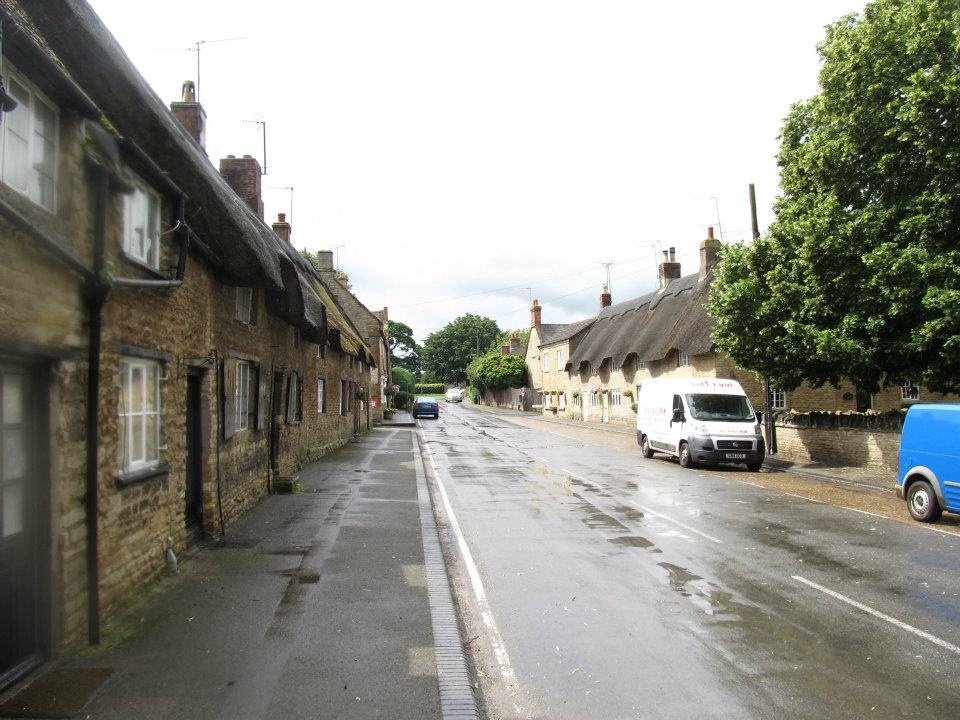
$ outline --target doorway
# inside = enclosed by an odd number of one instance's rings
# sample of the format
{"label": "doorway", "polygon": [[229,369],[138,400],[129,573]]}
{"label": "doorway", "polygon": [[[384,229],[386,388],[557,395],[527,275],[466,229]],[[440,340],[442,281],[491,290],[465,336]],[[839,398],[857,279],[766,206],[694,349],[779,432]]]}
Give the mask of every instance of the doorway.
{"label": "doorway", "polygon": [[280,433],[285,411],[285,405],[283,401],[284,375],[283,371],[274,371],[273,376],[271,407],[270,440],[270,468],[275,472],[279,472]]}
{"label": "doorway", "polygon": [[0,691],[43,661],[44,645],[41,625],[42,583],[45,575],[41,549],[42,521],[41,504],[45,497],[41,487],[38,413],[41,407],[35,375],[30,367],[17,364],[0,363],[0,579]]}
{"label": "doorway", "polygon": [[188,530],[197,533],[202,532],[203,497],[202,493],[203,477],[203,453],[201,408],[202,394],[202,376],[199,371],[191,371],[187,376],[186,419],[186,449],[185,524]]}

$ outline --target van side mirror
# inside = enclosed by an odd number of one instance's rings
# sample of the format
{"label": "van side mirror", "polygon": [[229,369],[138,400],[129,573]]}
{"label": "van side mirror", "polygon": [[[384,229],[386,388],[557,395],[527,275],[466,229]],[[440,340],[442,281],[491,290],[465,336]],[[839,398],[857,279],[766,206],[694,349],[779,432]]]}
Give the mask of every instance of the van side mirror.
{"label": "van side mirror", "polygon": [[759,424],[763,424],[763,412],[761,411],[756,411],[755,414],[757,423]]}
{"label": "van side mirror", "polygon": [[682,409],[675,409],[672,418],[671,423],[680,423],[684,422],[684,414]]}

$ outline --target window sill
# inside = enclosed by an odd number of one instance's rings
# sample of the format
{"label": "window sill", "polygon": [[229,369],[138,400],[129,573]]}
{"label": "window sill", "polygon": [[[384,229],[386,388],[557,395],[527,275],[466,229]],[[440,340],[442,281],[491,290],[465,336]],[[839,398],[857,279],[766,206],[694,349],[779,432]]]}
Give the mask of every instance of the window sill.
{"label": "window sill", "polygon": [[134,266],[150,275],[155,279],[166,280],[173,280],[174,278],[168,276],[143,261],[131,255],[124,251],[121,251],[121,255],[126,263]]}
{"label": "window sill", "polygon": [[163,462],[156,465],[119,473],[116,478],[116,483],[118,487],[124,487],[142,482],[168,473],[170,469],[169,463]]}

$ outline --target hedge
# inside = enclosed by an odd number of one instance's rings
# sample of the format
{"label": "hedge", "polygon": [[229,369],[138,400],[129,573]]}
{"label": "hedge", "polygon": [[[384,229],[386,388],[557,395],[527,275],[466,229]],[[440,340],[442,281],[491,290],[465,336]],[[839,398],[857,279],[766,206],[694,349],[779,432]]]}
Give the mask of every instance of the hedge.
{"label": "hedge", "polygon": [[414,387],[414,392],[417,394],[441,394],[445,393],[447,386],[443,383],[417,383]]}

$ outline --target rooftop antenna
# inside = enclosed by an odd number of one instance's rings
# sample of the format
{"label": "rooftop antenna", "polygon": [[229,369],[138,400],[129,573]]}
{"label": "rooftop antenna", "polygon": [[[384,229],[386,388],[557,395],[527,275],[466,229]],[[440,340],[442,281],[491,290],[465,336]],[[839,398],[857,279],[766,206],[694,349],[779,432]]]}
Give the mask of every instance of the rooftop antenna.
{"label": "rooftop antenna", "polygon": [[335,252],[335,269],[340,270],[339,259],[339,251],[342,247],[344,250],[346,246],[345,244],[333,245]]}
{"label": "rooftop antenna", "polygon": [[[262,129],[263,149],[263,156],[262,175],[267,175],[267,162],[266,139],[266,120],[244,120],[244,122],[256,124],[258,131]],[[292,220],[292,212],[291,214],[291,222]]]}
{"label": "rooftop antenna", "polygon": [[164,50],[172,50],[194,52],[196,53],[197,61],[196,86],[196,100],[200,103],[200,62],[201,46],[205,44],[227,42],[248,39],[248,36],[233,37],[210,40],[199,40],[194,42],[194,47],[188,48],[161,48]]}
{"label": "rooftop antenna", "polygon": [[720,219],[719,202],[717,196],[710,196],[714,200],[717,216],[717,222],[719,238],[721,240],[723,240],[723,234],[722,225]]}
{"label": "rooftop antenna", "polygon": [[292,225],[293,219],[293,202],[294,186],[270,186],[271,189],[280,189],[289,191],[289,210],[288,215],[289,221]]}
{"label": "rooftop antenna", "polygon": [[607,292],[612,293],[612,289],[610,269],[615,263],[612,259],[608,262],[601,262],[597,263],[605,266],[606,276],[606,282]]}

